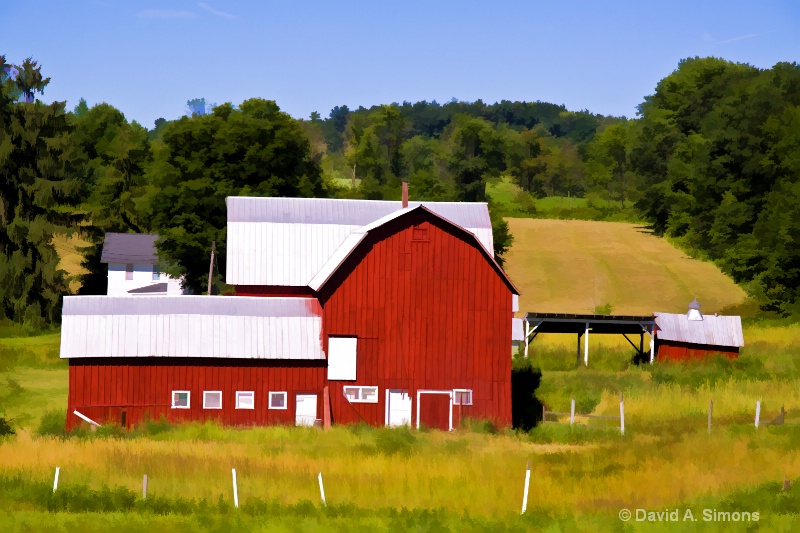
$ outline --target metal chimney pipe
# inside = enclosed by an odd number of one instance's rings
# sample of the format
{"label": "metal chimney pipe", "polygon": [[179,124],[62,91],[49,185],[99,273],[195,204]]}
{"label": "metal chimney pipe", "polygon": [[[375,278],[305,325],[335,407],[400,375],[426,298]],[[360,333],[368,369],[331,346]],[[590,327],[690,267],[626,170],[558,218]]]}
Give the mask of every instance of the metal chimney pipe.
{"label": "metal chimney pipe", "polygon": [[407,208],[408,206],[408,182],[404,181],[402,183],[402,208]]}

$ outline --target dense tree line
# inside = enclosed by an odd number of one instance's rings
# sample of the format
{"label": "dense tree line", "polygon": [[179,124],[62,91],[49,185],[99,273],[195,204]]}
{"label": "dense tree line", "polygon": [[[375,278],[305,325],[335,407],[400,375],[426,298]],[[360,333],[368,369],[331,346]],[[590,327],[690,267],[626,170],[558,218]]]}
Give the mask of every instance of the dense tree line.
{"label": "dense tree line", "polygon": [[712,58],[685,60],[646,97],[637,119],[607,117],[543,102],[410,102],[355,109],[337,105],[326,118],[314,112],[308,120],[294,120],[270,100],[253,99],[237,104],[208,104],[202,97],[187,101],[187,114],[178,120],[158,119],[149,131],[107,103],[88,107],[83,100],[69,113],[62,102],[46,104],[37,99],[49,82],[31,58],[16,66],[0,60],[0,317],[39,323],[58,320],[59,298],[69,290],[52,243],[53,235],[79,231],[86,239],[82,293],[105,293],[106,271],[98,261],[105,232],[158,232],[162,267],[171,274],[184,276],[187,287],[201,293],[207,284],[209,247],[215,240],[220,254],[214,292],[224,290],[225,196],[248,195],[400,199],[401,181],[408,181],[412,200],[489,202],[495,238],[495,251],[501,259],[512,241],[500,210],[487,195],[486,183],[503,175],[517,183],[516,211],[534,214],[536,198],[568,196],[603,200],[622,209],[635,209],[654,229],[720,265],[767,308],[787,313],[797,311],[800,256],[797,245],[800,234],[800,72],[796,64],[780,64],[765,70]]}
{"label": "dense tree line", "polygon": [[544,103],[502,102],[490,105],[479,102],[394,104],[352,111],[344,106],[334,108],[325,121],[315,114],[305,123],[327,174],[343,183],[350,177],[363,197],[396,198],[400,180],[406,179],[415,198],[463,201],[486,201],[486,180],[502,174],[513,178],[522,191],[515,200],[524,210],[534,211],[533,199],[548,196],[573,196],[602,199],[622,209],[632,205],[640,217],[651,222],[657,235],[668,235],[695,254],[714,261],[768,309],[787,314],[800,312],[800,68],[797,64],[780,63],[768,70],[712,58],[682,60],[676,71],[659,82],[653,95],[646,97],[635,120],[594,115]]}
{"label": "dense tree line", "polygon": [[800,301],[800,67],[795,63],[780,63],[766,70],[713,58],[695,59],[682,61],[678,69],[659,83],[654,94],[646,98],[626,152],[627,168],[636,178],[637,207],[653,224],[656,231],[680,238],[687,246],[713,260],[761,301],[765,308],[788,313],[798,313]]}

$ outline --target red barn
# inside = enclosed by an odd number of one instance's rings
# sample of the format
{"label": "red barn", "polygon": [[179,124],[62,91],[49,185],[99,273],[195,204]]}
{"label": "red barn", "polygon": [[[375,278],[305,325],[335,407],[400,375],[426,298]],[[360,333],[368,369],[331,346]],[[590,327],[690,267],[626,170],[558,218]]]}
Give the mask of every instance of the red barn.
{"label": "red barn", "polygon": [[714,354],[721,354],[733,358],[738,356],[740,348],[744,346],[741,318],[736,316],[703,315],[700,311],[700,306],[696,299],[690,305],[687,314],[654,313],[656,325],[656,352],[658,361],[680,361],[706,358]]}
{"label": "red barn", "polygon": [[501,426],[511,425],[510,356],[512,324],[518,292],[493,257],[491,227],[486,204],[433,203],[403,205],[397,202],[267,198],[228,198],[227,282],[236,287],[237,297],[126,298],[94,297],[65,297],[61,355],[70,359],[69,428],[79,421],[79,414],[99,423],[112,420],[129,425],[146,416],[165,416],[172,420],[216,418],[226,424],[312,423],[329,415],[334,423],[366,422],[372,425],[409,425],[453,429],[463,417],[489,419]]}

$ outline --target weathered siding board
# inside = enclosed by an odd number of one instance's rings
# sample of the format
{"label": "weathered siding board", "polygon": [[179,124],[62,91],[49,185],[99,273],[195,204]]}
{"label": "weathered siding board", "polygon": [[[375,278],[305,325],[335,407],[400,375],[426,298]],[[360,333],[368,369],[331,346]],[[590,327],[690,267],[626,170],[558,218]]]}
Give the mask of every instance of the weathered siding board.
{"label": "weathered siding board", "polygon": [[[474,407],[465,406],[473,416],[486,416],[501,425],[510,425],[510,373],[511,291],[473,241],[448,225],[420,213],[374,230],[334,275],[319,297],[324,309],[325,332],[329,335],[355,335],[359,337],[357,381],[351,385],[380,386],[378,404],[349,403],[342,393],[342,387],[351,383],[331,382],[332,414],[337,422],[355,422],[360,417],[371,424],[382,425],[385,421],[385,390],[391,388],[408,389],[414,399],[412,418],[416,416],[416,389],[451,390],[455,388],[473,389]],[[413,242],[413,223],[427,223],[429,242]],[[404,271],[402,254],[411,252],[411,267]],[[367,348],[374,341],[375,349]]]}
{"label": "weathered siding board", "polygon": [[[324,383],[324,361],[294,362],[238,360],[210,361],[197,358],[119,359],[94,358],[70,360],[69,376],[70,386],[68,405],[67,429],[74,427],[81,422],[71,411],[76,410],[102,424],[119,417],[120,408],[126,409],[128,426],[141,423],[146,412],[154,419],[164,416],[171,421],[218,419],[222,424],[241,425],[294,424],[294,395],[298,392],[321,393]],[[241,390],[252,390],[256,393],[255,410],[235,410],[235,392]],[[223,394],[223,410],[202,409],[202,393],[207,390],[221,390]],[[171,394],[172,390],[190,390],[191,409],[171,409]],[[287,410],[268,410],[268,395],[269,391],[287,391]],[[318,419],[322,405],[318,402]]]}
{"label": "weathered siding board", "polygon": [[717,346],[713,346],[702,344],[658,340],[657,343],[657,359],[659,362],[668,361],[684,361],[696,359],[704,359],[717,354],[724,355],[730,358],[739,357],[739,347]]}

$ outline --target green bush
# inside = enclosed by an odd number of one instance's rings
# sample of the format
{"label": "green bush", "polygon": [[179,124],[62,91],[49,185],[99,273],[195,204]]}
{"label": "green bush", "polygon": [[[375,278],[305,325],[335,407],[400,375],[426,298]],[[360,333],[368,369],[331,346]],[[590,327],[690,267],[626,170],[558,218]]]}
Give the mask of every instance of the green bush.
{"label": "green bush", "polygon": [[661,362],[650,369],[653,382],[657,384],[674,384],[695,390],[706,384],[710,386],[733,379],[744,380],[767,380],[772,377],[765,367],[762,359],[750,356],[743,356],[732,359],[724,355],[717,355],[699,360],[693,360],[681,362]]}
{"label": "green bush", "polygon": [[0,439],[5,438],[3,437],[11,436],[15,434],[14,430],[10,423],[10,421],[3,417],[0,417]]}
{"label": "green bush", "polygon": [[52,409],[54,410],[49,410],[41,417],[39,426],[36,433],[41,436],[53,436],[64,437],[66,434],[65,430],[66,424],[66,411],[61,409]]}
{"label": "green bush", "polygon": [[374,435],[376,449],[379,453],[390,456],[395,455],[410,455],[417,438],[408,426],[402,426],[395,428],[377,428]]}
{"label": "green bush", "polygon": [[484,434],[496,435],[500,433],[500,429],[498,427],[492,420],[482,419],[465,418],[461,422],[461,428],[464,430],[475,433]]}

